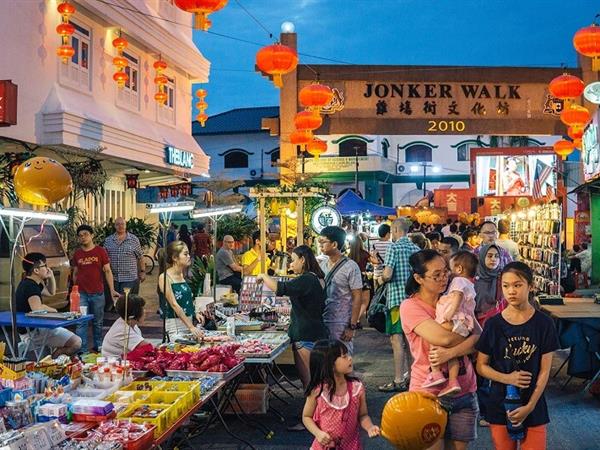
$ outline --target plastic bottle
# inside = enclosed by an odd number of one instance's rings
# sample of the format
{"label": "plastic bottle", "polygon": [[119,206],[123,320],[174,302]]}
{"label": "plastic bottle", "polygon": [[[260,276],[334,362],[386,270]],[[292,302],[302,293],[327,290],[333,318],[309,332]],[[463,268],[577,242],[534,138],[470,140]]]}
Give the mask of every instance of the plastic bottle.
{"label": "plastic bottle", "polygon": [[[520,394],[518,387],[511,385],[507,385],[506,391],[506,395],[504,401],[505,409],[507,413],[520,407],[523,406]],[[523,440],[525,437],[525,428],[522,423],[515,426],[507,417],[507,428],[510,438],[515,441]]]}
{"label": "plastic bottle", "polygon": [[72,288],[70,295],[70,311],[73,312],[80,312],[80,294],[77,285],[73,285]]}
{"label": "plastic bottle", "polygon": [[226,323],[226,331],[227,335],[231,337],[235,337],[235,321],[234,317],[228,317]]}

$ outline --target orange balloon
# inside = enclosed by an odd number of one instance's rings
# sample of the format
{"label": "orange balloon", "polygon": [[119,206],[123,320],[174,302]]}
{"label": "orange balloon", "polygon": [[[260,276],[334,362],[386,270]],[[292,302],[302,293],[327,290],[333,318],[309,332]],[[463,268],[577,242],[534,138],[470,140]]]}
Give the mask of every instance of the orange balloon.
{"label": "orange balloon", "polygon": [[383,410],[381,422],[382,435],[398,450],[423,450],[429,448],[444,435],[447,422],[447,414],[440,404],[436,397],[430,394],[419,392],[405,392],[396,395],[387,402]]}
{"label": "orange balloon", "polygon": [[34,157],[21,164],[17,169],[14,176],[14,183],[16,195],[23,201],[32,205],[47,206],[63,199],[71,193],[73,189],[73,185],[71,176],[64,166],[55,160],[47,157]]}

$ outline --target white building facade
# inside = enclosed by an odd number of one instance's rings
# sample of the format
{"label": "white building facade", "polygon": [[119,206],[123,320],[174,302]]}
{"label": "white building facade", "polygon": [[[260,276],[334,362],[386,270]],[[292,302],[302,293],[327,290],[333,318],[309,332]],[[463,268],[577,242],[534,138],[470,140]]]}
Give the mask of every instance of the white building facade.
{"label": "white building facade", "polygon": [[[69,19],[76,32],[68,39],[76,54],[65,63],[55,54],[62,41],[55,29],[62,19],[56,8],[62,1],[54,0],[27,1],[5,0],[0,3],[0,26],[6,39],[4,49],[0,54],[0,79],[7,79],[18,85],[18,124],[0,129],[0,153],[21,152],[28,148],[34,150],[35,155],[51,157],[61,162],[73,162],[92,156],[100,160],[109,177],[103,199],[83,199],[90,220],[98,223],[119,215],[138,216],[135,189],[126,189],[125,174],[138,174],[140,187],[166,184],[208,174],[209,160],[191,134],[192,82],[208,82],[210,64],[192,42],[192,27],[177,24],[191,24],[191,14],[181,11],[169,0],[113,0],[109,3],[90,0],[70,1],[77,11]],[[129,77],[124,87],[119,88],[112,77],[116,70],[112,60],[117,53],[111,42],[120,35],[130,43],[122,54],[129,65],[125,70]],[[156,91],[154,62],[161,59],[167,63],[167,102],[163,105],[153,100]],[[173,149],[186,156],[186,164],[168,158]]]}

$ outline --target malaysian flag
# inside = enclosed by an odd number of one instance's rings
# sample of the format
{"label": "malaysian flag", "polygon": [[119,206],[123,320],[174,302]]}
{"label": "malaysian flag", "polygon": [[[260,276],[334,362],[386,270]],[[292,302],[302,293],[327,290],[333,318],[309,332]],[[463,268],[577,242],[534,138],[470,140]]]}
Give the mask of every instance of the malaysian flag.
{"label": "malaysian flag", "polygon": [[535,200],[539,200],[543,198],[542,187],[546,181],[553,171],[553,168],[545,163],[538,159],[536,162],[536,166],[533,187],[532,192],[532,196]]}

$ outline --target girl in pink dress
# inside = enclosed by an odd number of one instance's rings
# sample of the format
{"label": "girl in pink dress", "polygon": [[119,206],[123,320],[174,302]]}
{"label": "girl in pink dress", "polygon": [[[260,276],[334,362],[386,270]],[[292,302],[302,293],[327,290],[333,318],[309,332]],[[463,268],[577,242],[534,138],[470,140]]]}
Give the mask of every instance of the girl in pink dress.
{"label": "girl in pink dress", "polygon": [[303,422],[306,427],[315,437],[310,449],[315,450],[331,449],[344,450],[355,450],[362,449],[359,426],[368,432],[369,437],[374,437],[380,434],[380,428],[373,424],[368,414],[364,385],[356,378],[350,375],[353,369],[352,358],[343,342],[336,340],[323,340],[316,342],[310,357],[310,365],[311,379],[306,391],[307,397],[303,412]]}
{"label": "girl in pink dress", "polygon": [[[478,259],[473,253],[466,251],[459,251],[450,259],[450,267],[453,277],[445,295],[441,297],[436,306],[436,315],[435,320],[446,329],[467,338],[473,330],[476,322],[475,311],[475,299],[476,295],[473,280],[476,274]],[[443,367],[431,364],[431,370],[422,388],[441,387],[438,397],[460,395],[461,389],[458,382],[459,364],[458,359],[450,359],[447,363],[448,379],[442,371]]]}

